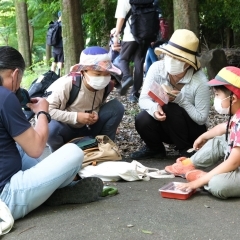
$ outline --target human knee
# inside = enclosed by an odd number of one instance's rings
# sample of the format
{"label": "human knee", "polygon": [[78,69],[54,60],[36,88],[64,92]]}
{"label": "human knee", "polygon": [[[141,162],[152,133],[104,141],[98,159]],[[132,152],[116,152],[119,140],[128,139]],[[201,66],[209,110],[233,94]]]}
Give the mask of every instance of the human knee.
{"label": "human knee", "polygon": [[[65,153],[69,153],[68,158],[66,160],[68,165],[72,167],[81,167],[83,161],[84,155],[83,151],[75,144],[71,143],[67,143],[57,150],[56,152],[59,151],[61,155],[61,152],[67,154]],[[64,154],[63,156],[65,156]]]}
{"label": "human knee", "polygon": [[212,177],[208,184],[208,186],[207,188],[210,193],[216,197],[220,198],[221,199],[227,199],[229,196],[229,187],[226,181],[224,181],[223,176],[223,174],[218,174],[220,175],[214,175],[216,176]]}
{"label": "human knee", "polygon": [[117,115],[121,117],[124,115],[124,109],[125,111],[123,104],[116,99],[114,99],[108,102],[109,106],[109,110],[110,108],[113,112],[114,110],[115,115]]}
{"label": "human knee", "polygon": [[146,126],[151,123],[151,118],[150,120],[151,116],[145,111],[140,112],[136,117],[135,120],[135,125],[136,129],[140,129],[139,130],[144,128]]}

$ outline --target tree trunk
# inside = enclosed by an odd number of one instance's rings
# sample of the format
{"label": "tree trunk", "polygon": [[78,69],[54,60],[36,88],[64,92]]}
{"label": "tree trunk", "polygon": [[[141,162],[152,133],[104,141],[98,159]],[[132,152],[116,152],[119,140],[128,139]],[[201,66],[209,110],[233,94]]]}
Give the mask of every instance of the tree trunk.
{"label": "tree trunk", "polygon": [[52,47],[47,44],[46,45],[46,65],[50,67],[51,65],[50,60],[52,56],[51,51],[52,48],[50,48]]}
{"label": "tree trunk", "polygon": [[187,29],[193,31],[198,37],[199,35],[199,26],[198,7],[198,1],[196,0],[190,0],[192,1],[186,0],[173,0],[174,16],[174,30],[179,29]]}
{"label": "tree trunk", "polygon": [[18,49],[22,55],[25,61],[26,65],[26,67],[30,67],[32,64],[31,53],[30,46],[29,27],[28,22],[27,7],[26,0],[15,0],[16,23],[17,29]]}
{"label": "tree trunk", "polygon": [[79,62],[79,60],[80,54],[84,47],[83,34],[82,30],[81,9],[81,1],[77,0],[62,0],[62,34],[63,38],[64,60],[64,67],[65,73],[69,72],[70,67],[75,64]]}

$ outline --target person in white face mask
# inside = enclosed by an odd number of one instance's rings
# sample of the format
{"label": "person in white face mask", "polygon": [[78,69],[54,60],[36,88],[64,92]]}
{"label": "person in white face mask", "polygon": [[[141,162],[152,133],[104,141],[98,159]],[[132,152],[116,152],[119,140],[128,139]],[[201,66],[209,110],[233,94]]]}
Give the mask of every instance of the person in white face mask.
{"label": "person in white face mask", "polygon": [[[197,58],[198,54],[197,52],[199,43],[199,40],[193,32],[186,29],[179,29],[174,32],[167,44],[154,49],[157,56],[164,54],[164,58],[152,64],[145,79],[139,100],[139,105],[142,110],[137,116],[135,122],[135,127],[145,144],[141,149],[131,154],[131,159],[162,158],[166,157],[166,151],[163,143],[174,144],[176,150],[178,150],[180,156],[184,156],[191,155],[186,151],[192,147],[194,140],[207,130],[207,122],[210,106],[210,94],[208,86],[206,85],[207,79],[200,67],[200,63]],[[162,106],[149,96],[149,89],[156,85],[166,85],[171,89],[168,98],[168,102]]]}
{"label": "person in white face mask", "polygon": [[[178,187],[183,190],[196,189],[200,187],[203,187],[213,195],[218,198],[225,199],[232,197],[240,197],[240,133],[240,68],[230,66],[221,69],[215,78],[208,82],[208,85],[213,87],[215,97],[214,102],[214,106],[217,112],[223,114],[228,114],[229,116],[228,122],[219,124],[197,138],[193,146],[195,149],[199,149],[189,160],[179,161],[171,166],[173,170],[180,169],[184,173],[186,178],[189,183],[183,183]],[[191,164],[193,168],[205,168],[213,166],[218,163],[218,165],[209,172],[205,172],[197,169],[189,171],[186,171]],[[224,161],[219,162],[222,158],[224,151],[225,153]],[[221,136],[225,136],[224,140]]]}
{"label": "person in white face mask", "polygon": [[[66,143],[75,138],[83,136],[87,136],[106,135],[113,140],[115,139],[116,130],[123,117],[124,111],[123,105],[116,99],[106,102],[106,97],[118,82],[113,82],[112,79],[113,74],[115,77],[121,75],[121,71],[111,63],[110,56],[106,50],[97,46],[93,46],[83,50],[80,56],[80,63],[73,66],[71,69],[69,74],[59,79],[51,85],[47,91],[52,91],[52,94],[48,97],[49,107],[49,113],[52,117],[52,121],[49,125],[49,131],[48,144],[52,152],[53,152]],[[75,100],[70,106],[67,104],[73,84],[72,81],[75,81],[76,76],[81,76],[81,87]]]}

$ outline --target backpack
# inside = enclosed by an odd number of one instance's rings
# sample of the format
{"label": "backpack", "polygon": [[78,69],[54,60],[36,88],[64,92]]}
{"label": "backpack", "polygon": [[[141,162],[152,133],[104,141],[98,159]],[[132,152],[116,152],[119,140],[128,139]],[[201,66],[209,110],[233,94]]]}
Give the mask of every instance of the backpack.
{"label": "backpack", "polygon": [[140,44],[148,43],[156,41],[158,33],[159,33],[159,11],[157,7],[153,4],[154,0],[129,0],[131,7],[127,15],[126,15],[122,30],[124,30],[126,23],[131,15],[131,23],[129,23],[131,31],[136,41]]}
{"label": "backpack", "polygon": [[61,39],[61,26],[59,22],[58,21],[54,22],[51,21],[49,24],[48,31],[47,29],[47,34],[46,41],[49,46],[56,46],[59,42]]}
{"label": "backpack", "polygon": [[[48,92],[47,90],[49,86],[59,78],[59,76],[54,72],[50,70],[49,71],[45,73],[38,78],[34,80],[30,86],[29,91],[28,89],[29,98],[40,97],[47,97],[52,94],[52,91]],[[73,78],[72,84],[72,88],[70,92],[70,96],[68,101],[66,105],[67,107],[71,105],[75,100],[76,99],[81,88],[81,85],[82,79],[80,75],[78,75]],[[103,97],[103,101],[104,101],[112,90],[114,86],[113,85],[111,81],[105,88],[105,91]],[[23,111],[28,121],[36,114],[28,108],[25,107],[24,109],[23,107]]]}

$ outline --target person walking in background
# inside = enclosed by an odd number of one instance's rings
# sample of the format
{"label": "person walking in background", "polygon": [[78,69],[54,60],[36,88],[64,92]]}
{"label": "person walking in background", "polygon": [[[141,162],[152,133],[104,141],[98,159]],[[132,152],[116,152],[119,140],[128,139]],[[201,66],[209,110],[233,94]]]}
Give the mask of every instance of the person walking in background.
{"label": "person walking in background", "polygon": [[[126,23],[124,30],[123,37],[121,46],[119,66],[123,74],[122,84],[122,88],[120,92],[121,95],[125,95],[129,87],[133,85],[130,95],[129,100],[130,102],[134,103],[138,102],[138,99],[140,95],[139,91],[142,86],[143,80],[143,66],[147,50],[149,46],[150,42],[147,42],[142,45],[137,42],[131,32],[130,25],[131,19],[131,15],[126,22],[125,20],[131,7],[129,0],[118,0],[116,9],[115,18],[117,18],[116,29],[114,36],[114,45],[118,45],[119,40],[121,31],[125,21]],[[134,63],[134,77],[132,77],[130,72],[129,65],[132,59]]]}
{"label": "person walking in background", "polygon": [[62,32],[61,15],[61,11],[59,11],[58,14],[58,18],[57,22],[59,23],[59,35],[58,33],[59,39],[56,45],[52,46],[52,53],[53,61],[51,67],[51,71],[56,71],[56,68],[58,68],[58,72],[59,78],[62,74],[62,72],[64,61],[63,43],[62,38]]}

